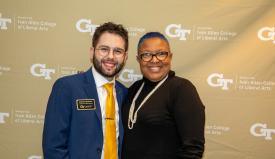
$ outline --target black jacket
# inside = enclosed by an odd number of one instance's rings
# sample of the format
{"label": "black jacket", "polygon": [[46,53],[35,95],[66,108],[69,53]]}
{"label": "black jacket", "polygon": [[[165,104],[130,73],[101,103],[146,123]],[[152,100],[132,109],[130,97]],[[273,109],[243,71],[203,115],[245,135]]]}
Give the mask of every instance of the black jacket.
{"label": "black jacket", "polygon": [[137,114],[137,121],[131,131],[128,127],[128,116],[131,103],[135,95],[143,82],[146,82],[139,96],[136,101],[135,111],[147,94],[156,86],[158,82],[152,82],[145,78],[136,82],[129,88],[128,97],[124,103],[123,108],[124,139],[122,153],[122,159],[201,159],[204,151],[204,145],[205,141],[204,136],[205,114],[204,107],[194,86],[191,82],[183,78],[177,77],[173,71],[170,71],[168,78],[144,104]]}

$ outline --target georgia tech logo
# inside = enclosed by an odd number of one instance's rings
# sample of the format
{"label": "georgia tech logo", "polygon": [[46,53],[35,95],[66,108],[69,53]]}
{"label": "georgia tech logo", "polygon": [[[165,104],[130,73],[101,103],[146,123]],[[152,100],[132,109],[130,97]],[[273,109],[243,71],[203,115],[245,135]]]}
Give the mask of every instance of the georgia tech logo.
{"label": "georgia tech logo", "polygon": [[176,38],[177,38],[178,36],[179,40],[185,40],[183,41],[187,40],[187,35],[191,33],[191,30],[187,29],[182,29],[181,24],[171,24],[167,26],[165,30],[165,32],[169,37]]}
{"label": "georgia tech logo", "polygon": [[250,133],[254,136],[259,137],[264,137],[266,141],[267,140],[272,140],[272,134],[275,134],[275,129],[271,129],[267,128],[267,124],[257,123],[253,125],[252,125],[250,129]]}
{"label": "georgia tech logo", "polygon": [[76,24],[76,29],[80,32],[85,33],[90,32],[92,36],[92,34],[93,34],[95,30],[99,25],[93,24],[92,24],[91,20],[87,19],[81,19],[77,21]]}
{"label": "georgia tech logo", "polygon": [[120,80],[124,82],[133,82],[138,80],[142,78],[142,75],[138,74],[134,74],[134,70],[132,69],[124,69],[121,73],[119,77]]}
{"label": "georgia tech logo", "polygon": [[0,112],[0,124],[4,124],[5,122],[5,117],[9,117],[11,115],[8,113],[4,112]]}
{"label": "georgia tech logo", "polygon": [[30,69],[30,71],[33,76],[40,77],[44,77],[44,79],[49,80],[51,80],[52,79],[50,75],[52,74],[50,73],[55,73],[55,69],[46,69],[46,64],[33,64]]}
{"label": "georgia tech logo", "polygon": [[11,23],[11,19],[7,18],[2,18],[2,14],[0,12],[0,29],[3,30],[7,30],[8,29],[7,24],[7,23]]}
{"label": "georgia tech logo", "polygon": [[275,43],[275,27],[265,27],[261,28],[258,32],[258,38],[263,41],[272,41],[274,45]]}
{"label": "georgia tech logo", "polygon": [[30,156],[29,155],[28,159],[42,159],[42,156],[34,155]]}
{"label": "georgia tech logo", "polygon": [[222,90],[227,90],[229,89],[228,86],[231,82],[232,85],[233,81],[232,79],[224,79],[223,74],[216,73],[212,73],[214,74],[209,75],[207,79],[208,84],[213,87],[221,87]]}

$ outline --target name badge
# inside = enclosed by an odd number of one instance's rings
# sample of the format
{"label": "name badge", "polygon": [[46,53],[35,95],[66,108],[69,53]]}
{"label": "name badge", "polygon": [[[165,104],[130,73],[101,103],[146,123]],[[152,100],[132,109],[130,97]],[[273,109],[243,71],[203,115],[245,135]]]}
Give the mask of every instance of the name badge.
{"label": "name badge", "polygon": [[76,102],[77,110],[95,110],[96,108],[95,103],[95,99],[77,99]]}

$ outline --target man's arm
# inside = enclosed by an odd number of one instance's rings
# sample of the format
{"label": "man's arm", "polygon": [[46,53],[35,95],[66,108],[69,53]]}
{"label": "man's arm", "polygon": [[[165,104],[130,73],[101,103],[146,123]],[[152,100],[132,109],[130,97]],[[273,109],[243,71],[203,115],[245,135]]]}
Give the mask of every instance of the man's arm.
{"label": "man's arm", "polygon": [[47,110],[46,110],[44,126],[43,135],[42,145],[43,147],[44,159],[65,159],[69,158],[68,142],[70,126],[71,106],[71,95],[70,90],[66,86],[63,81],[59,79],[55,83],[48,101]]}

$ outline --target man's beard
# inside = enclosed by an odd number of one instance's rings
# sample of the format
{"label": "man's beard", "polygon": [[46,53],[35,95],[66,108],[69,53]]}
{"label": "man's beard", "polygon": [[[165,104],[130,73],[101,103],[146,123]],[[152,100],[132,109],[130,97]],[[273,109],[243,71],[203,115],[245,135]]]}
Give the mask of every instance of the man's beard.
{"label": "man's beard", "polygon": [[[99,72],[99,73],[105,77],[110,78],[111,78],[117,75],[122,69],[124,65],[124,62],[120,64],[116,62],[116,66],[114,71],[110,73],[106,72],[102,67],[101,61],[97,60],[94,54],[92,61],[93,61],[94,68]],[[104,61],[113,61],[115,60],[103,59],[101,60]]]}

